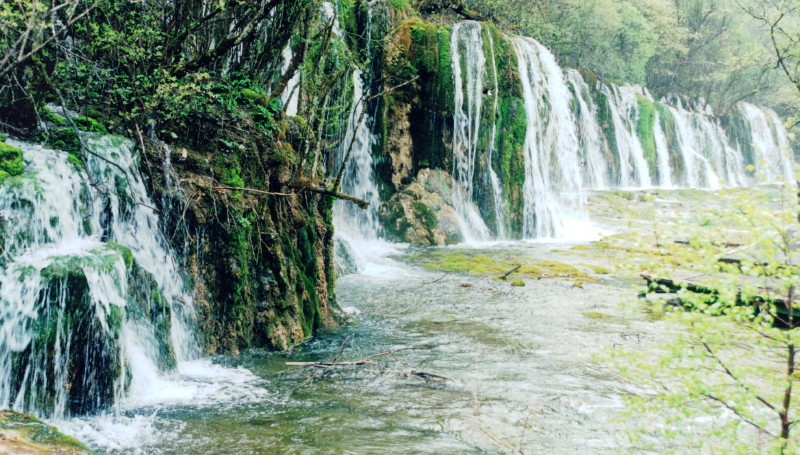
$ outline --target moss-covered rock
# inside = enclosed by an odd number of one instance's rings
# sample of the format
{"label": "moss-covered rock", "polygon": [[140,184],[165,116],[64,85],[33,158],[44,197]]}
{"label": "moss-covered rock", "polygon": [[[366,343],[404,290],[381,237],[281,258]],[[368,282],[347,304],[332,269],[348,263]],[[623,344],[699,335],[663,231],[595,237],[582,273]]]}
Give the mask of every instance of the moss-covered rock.
{"label": "moss-covered rock", "polygon": [[452,199],[454,184],[453,178],[446,172],[438,170],[423,169],[418,174],[414,182],[395,195],[382,209],[381,215],[386,235],[392,240],[419,245],[447,245],[461,241],[457,215],[452,204]]}
{"label": "moss-covered rock", "polygon": [[86,116],[80,116],[72,118],[72,119],[76,126],[82,130],[90,132],[98,133],[107,134],[109,133],[108,129],[102,124],[93,118]]}
{"label": "moss-covered rock", "polygon": [[[175,369],[175,358],[170,345],[170,307],[161,294],[153,277],[136,264],[129,248],[116,244],[106,244],[75,255],[56,257],[40,271],[42,286],[35,307],[38,315],[32,323],[32,339],[25,349],[13,354],[11,388],[23,394],[14,400],[24,408],[46,413],[86,414],[107,408],[127,383],[121,337],[123,325],[126,320],[134,322],[139,330],[150,330],[147,338],[152,340],[157,350],[157,362],[163,371]],[[116,289],[103,289],[110,299],[106,302],[98,302],[92,291],[98,280],[112,282]],[[43,374],[29,375],[25,371],[35,371]]]}
{"label": "moss-covered rock", "polygon": [[3,142],[0,142],[0,179],[11,176],[16,176],[22,174],[24,170],[24,165],[22,153],[20,149],[7,144]]}
{"label": "moss-covered rock", "polygon": [[656,176],[656,179],[660,178],[658,175],[657,156],[654,130],[655,122],[655,107],[653,102],[638,93],[636,96],[638,105],[637,134],[642,145],[645,159],[647,162],[649,170],[651,176]]}
{"label": "moss-covered rock", "polygon": [[55,428],[30,415],[7,410],[0,412],[0,454],[47,454],[80,455],[93,453],[87,446],[74,438],[60,432]]}

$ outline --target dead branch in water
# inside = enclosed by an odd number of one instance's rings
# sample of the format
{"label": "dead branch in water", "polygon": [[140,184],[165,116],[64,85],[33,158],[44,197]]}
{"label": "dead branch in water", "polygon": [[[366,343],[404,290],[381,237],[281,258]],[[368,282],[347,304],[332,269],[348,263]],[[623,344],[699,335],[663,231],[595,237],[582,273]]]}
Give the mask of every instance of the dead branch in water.
{"label": "dead branch in water", "polygon": [[509,276],[514,273],[521,269],[521,265],[517,265],[517,266],[508,271],[502,275],[499,276],[499,278],[504,280],[508,278],[508,276]]}

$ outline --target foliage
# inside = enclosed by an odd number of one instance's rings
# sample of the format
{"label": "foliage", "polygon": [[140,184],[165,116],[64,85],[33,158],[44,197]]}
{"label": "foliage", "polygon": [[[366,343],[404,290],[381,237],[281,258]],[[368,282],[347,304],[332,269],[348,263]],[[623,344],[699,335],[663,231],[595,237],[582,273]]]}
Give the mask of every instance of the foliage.
{"label": "foliage", "polygon": [[[659,226],[655,239],[661,254],[648,268],[654,276],[665,278],[675,274],[675,264],[711,278],[689,289],[663,281],[651,285],[651,292],[678,292],[682,305],[649,304],[645,307],[678,331],[668,344],[637,352],[629,351],[616,355],[617,364],[624,375],[647,388],[645,395],[630,398],[630,410],[645,423],[633,438],[643,445],[656,444],[662,448],[665,440],[680,440],[702,452],[750,453],[757,450],[779,453],[797,453],[800,438],[792,428],[798,418],[799,404],[793,395],[795,382],[799,376],[795,365],[800,334],[800,301],[797,297],[800,253],[796,248],[800,237],[797,230],[797,205],[793,187],[743,198],[730,210],[717,210],[708,218],[693,218],[672,226]],[[729,253],[731,237],[735,239],[738,260],[719,261]],[[691,239],[688,245],[667,245],[661,240],[675,237]]]}

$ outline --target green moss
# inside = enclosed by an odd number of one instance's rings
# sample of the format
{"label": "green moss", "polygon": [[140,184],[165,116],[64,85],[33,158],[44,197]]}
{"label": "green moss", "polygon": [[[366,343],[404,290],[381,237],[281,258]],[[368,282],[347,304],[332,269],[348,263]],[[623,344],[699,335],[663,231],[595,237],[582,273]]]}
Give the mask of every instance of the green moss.
{"label": "green moss", "polygon": [[498,127],[498,139],[497,149],[500,156],[492,161],[500,168],[495,170],[501,177],[507,208],[506,218],[508,223],[507,229],[511,232],[513,237],[520,237],[524,222],[523,218],[524,198],[522,192],[525,180],[524,153],[524,147],[528,124],[524,102],[521,98],[509,97],[500,99],[500,117]]}
{"label": "green moss", "polygon": [[108,134],[108,131],[106,127],[96,120],[90,117],[85,116],[75,117],[71,120],[81,129],[86,131],[100,133],[104,134]]}
{"label": "green moss", "polygon": [[612,163],[609,163],[609,167],[613,169],[620,169],[620,160],[612,111],[608,98],[603,92],[596,92],[596,102],[599,124],[609,145],[612,157]]}
{"label": "green moss", "polygon": [[524,280],[518,279],[511,282],[511,286],[516,287],[525,287],[526,284]]}
{"label": "green moss", "polygon": [[604,313],[600,312],[587,312],[582,314],[585,316],[591,319],[606,319],[610,317],[610,316]]}
{"label": "green moss", "polygon": [[51,451],[60,453],[66,449],[76,449],[85,453],[92,453],[89,448],[76,439],[60,432],[54,427],[50,426],[33,416],[12,411],[0,411],[0,429],[13,430],[31,442],[45,445],[39,448],[43,451]]}
{"label": "green moss", "polygon": [[605,267],[597,265],[589,264],[581,264],[584,266],[590,268],[593,272],[594,273],[600,275],[607,275],[612,273],[613,272],[609,269]]}
{"label": "green moss", "polygon": [[246,88],[240,91],[242,97],[256,104],[267,106],[269,103],[269,97],[264,94],[258,92],[254,90]]}
{"label": "green moss", "polygon": [[655,108],[653,103],[642,95],[636,94],[639,110],[639,114],[637,124],[637,133],[640,139],[643,149],[645,158],[647,161],[650,171],[650,175],[660,178],[657,174],[658,170],[657,161],[657,155],[654,131],[655,121]]}
{"label": "green moss", "polygon": [[23,173],[24,169],[24,165],[22,151],[18,148],[9,145],[3,142],[0,142],[0,173],[0,179],[10,176],[17,176]]}
{"label": "green moss", "polygon": [[685,167],[683,159],[683,155],[680,150],[680,145],[676,135],[676,128],[674,116],[667,106],[656,102],[655,107],[658,113],[662,129],[664,131],[667,142],[670,159],[670,167],[674,170],[673,175],[683,175]]}
{"label": "green moss", "polygon": [[396,10],[403,11],[407,11],[410,7],[410,0],[388,0],[388,2],[387,2],[390,6]]}
{"label": "green moss", "polygon": [[52,123],[58,127],[63,127],[67,125],[67,121],[62,117],[54,113],[50,110],[46,108],[42,108],[39,113],[42,119]]}
{"label": "green moss", "polygon": [[122,256],[126,266],[129,270],[132,267],[134,260],[132,251],[128,248],[114,242],[108,242],[107,245],[110,248],[120,253]]}
{"label": "green moss", "polygon": [[437,227],[438,223],[435,213],[427,206],[421,203],[415,203],[413,206],[416,213],[417,217],[421,222],[424,228],[429,231],[433,231]]}

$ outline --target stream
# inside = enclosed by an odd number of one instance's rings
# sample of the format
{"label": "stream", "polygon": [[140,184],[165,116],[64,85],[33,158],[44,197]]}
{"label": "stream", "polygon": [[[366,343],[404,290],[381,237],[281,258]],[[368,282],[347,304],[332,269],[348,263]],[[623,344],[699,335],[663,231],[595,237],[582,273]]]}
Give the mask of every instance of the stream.
{"label": "stream", "polygon": [[[611,347],[633,347],[660,332],[643,314],[623,314],[619,302],[636,298],[634,281],[609,278],[577,285],[558,278],[527,280],[524,288],[483,276],[425,270],[406,262],[409,253],[399,250],[393,259],[382,259],[360,274],[339,278],[337,292],[340,304],[353,314],[354,322],[340,330],[322,332],[286,353],[250,351],[237,358],[226,357],[180,365],[181,380],[153,388],[162,390],[160,397],[132,397],[118,415],[75,419],[58,424],[105,453],[215,454],[304,453],[439,453],[614,453],[628,445],[624,432],[628,425],[618,420],[624,397],[634,390],[595,357]],[[560,243],[498,243],[481,246],[482,254],[522,257],[528,259],[587,260]],[[323,369],[284,365],[288,361],[323,361],[332,358],[347,340],[339,361],[360,359],[376,353],[404,349],[393,356],[374,358],[376,364]]]}

